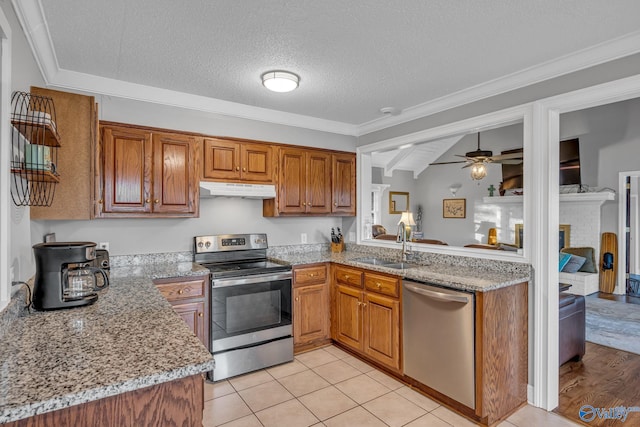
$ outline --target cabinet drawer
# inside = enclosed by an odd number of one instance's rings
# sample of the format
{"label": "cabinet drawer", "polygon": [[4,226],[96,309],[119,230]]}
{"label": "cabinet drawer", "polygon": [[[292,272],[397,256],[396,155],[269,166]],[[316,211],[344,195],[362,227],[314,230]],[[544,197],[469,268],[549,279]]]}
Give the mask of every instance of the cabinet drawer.
{"label": "cabinet drawer", "polygon": [[363,272],[359,270],[340,266],[335,268],[335,279],[337,283],[362,288],[362,280]]}
{"label": "cabinet drawer", "polygon": [[295,286],[299,285],[322,284],[326,282],[327,276],[327,265],[319,265],[317,266],[312,266],[306,267],[294,268],[293,273],[293,282]]}
{"label": "cabinet drawer", "polygon": [[173,283],[161,283],[155,284],[163,296],[170,302],[200,297],[204,297],[205,293],[205,281],[201,279],[199,280],[188,281]]}
{"label": "cabinet drawer", "polygon": [[395,297],[399,297],[399,279],[391,277],[370,273],[366,272],[364,278],[364,284],[366,289],[368,290]]}

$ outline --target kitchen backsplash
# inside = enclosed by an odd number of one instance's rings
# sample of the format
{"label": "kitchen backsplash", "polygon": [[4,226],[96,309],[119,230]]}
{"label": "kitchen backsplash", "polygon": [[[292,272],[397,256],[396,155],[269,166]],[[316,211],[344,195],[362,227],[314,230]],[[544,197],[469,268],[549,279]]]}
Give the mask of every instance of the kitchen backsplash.
{"label": "kitchen backsplash", "polygon": [[148,254],[124,255],[113,255],[109,257],[111,267],[135,266],[153,264],[170,264],[184,262],[193,262],[193,254],[190,250],[183,252],[154,253]]}

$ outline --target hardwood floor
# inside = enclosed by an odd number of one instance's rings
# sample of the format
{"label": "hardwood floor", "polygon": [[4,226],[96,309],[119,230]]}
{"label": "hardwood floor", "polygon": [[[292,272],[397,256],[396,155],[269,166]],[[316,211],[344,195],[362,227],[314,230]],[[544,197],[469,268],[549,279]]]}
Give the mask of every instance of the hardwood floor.
{"label": "hardwood floor", "polygon": [[640,297],[629,296],[625,295],[617,295],[600,292],[598,292],[597,296],[599,297],[598,298],[610,300],[615,301],[620,301],[632,304],[636,304],[640,305]]}
{"label": "hardwood floor", "polygon": [[560,367],[559,390],[559,406],[553,411],[578,423],[591,426],[640,426],[640,412],[630,412],[624,424],[619,420],[602,420],[596,416],[591,422],[584,422],[580,420],[578,413],[582,405],[590,405],[596,408],[612,408],[620,406],[629,407],[640,406],[640,355],[635,354],[587,342],[585,355],[580,362],[569,362]]}

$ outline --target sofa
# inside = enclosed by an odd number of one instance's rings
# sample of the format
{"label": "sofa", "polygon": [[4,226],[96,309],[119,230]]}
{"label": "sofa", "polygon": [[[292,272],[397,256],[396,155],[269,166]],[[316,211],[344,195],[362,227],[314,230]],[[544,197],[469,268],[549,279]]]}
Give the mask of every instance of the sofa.
{"label": "sofa", "polygon": [[[571,360],[579,361],[585,355],[585,301],[584,296],[571,294],[567,292],[560,292],[559,297],[559,366]],[[561,287],[561,290],[567,290],[567,286]]]}

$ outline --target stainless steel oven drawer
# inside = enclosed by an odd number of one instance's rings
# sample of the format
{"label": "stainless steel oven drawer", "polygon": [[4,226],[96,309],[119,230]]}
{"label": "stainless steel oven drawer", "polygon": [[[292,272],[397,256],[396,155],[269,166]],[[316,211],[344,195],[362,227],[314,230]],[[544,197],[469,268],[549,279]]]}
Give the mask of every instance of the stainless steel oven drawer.
{"label": "stainless steel oven drawer", "polygon": [[215,369],[207,374],[209,380],[216,381],[243,374],[270,366],[292,361],[293,359],[293,337],[287,337],[250,347],[246,347],[214,354],[215,364]]}

